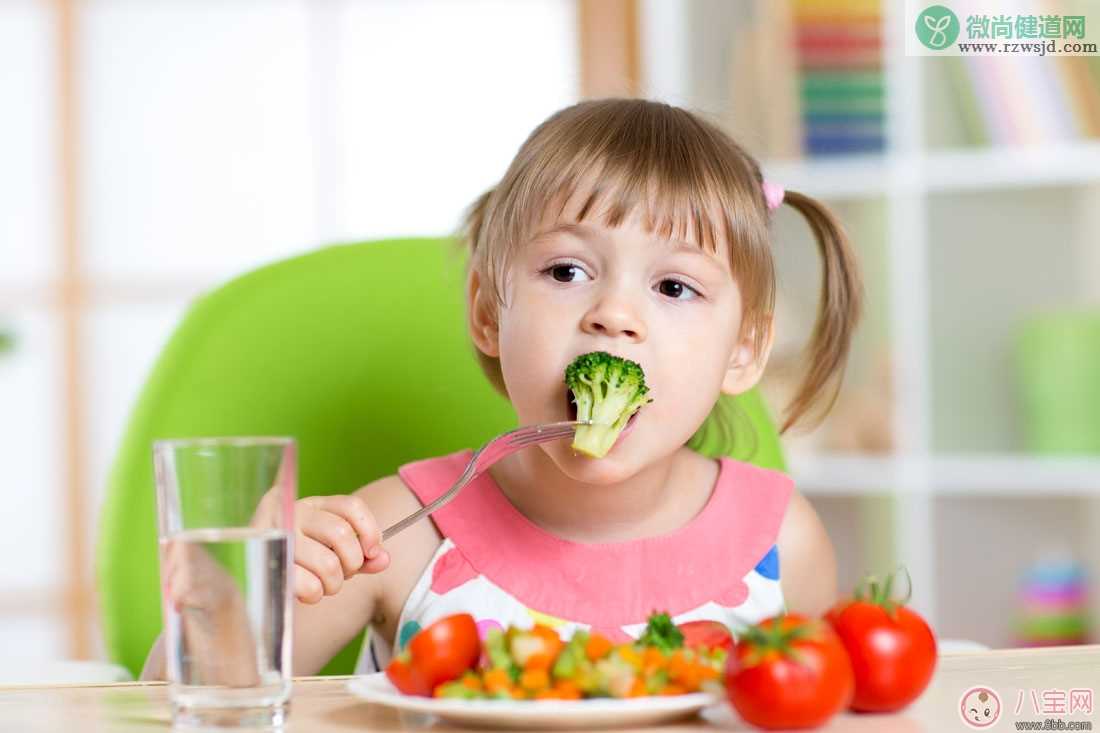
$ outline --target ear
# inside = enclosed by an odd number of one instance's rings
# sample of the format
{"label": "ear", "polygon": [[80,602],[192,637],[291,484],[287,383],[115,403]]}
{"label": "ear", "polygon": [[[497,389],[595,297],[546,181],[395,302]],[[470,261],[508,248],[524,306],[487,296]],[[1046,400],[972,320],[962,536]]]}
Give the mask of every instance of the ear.
{"label": "ear", "polygon": [[497,321],[494,316],[496,310],[490,302],[491,294],[483,288],[480,276],[475,268],[471,268],[467,277],[466,290],[466,300],[468,319],[467,326],[472,339],[476,347],[487,356],[496,358],[500,356]]}
{"label": "ear", "polygon": [[769,316],[764,324],[767,332],[760,354],[756,354],[753,345],[753,335],[751,331],[736,345],[730,358],[729,367],[723,380],[721,391],[726,394],[735,395],[748,391],[758,383],[762,376],[770,354],[774,340],[773,317]]}

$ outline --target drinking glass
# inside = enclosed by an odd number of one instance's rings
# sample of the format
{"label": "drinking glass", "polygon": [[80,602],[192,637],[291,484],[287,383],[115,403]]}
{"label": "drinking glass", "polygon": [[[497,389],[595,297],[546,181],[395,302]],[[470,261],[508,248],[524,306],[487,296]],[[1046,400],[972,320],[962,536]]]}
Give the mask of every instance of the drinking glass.
{"label": "drinking glass", "polygon": [[158,529],[167,675],[174,725],[182,727],[280,727],[286,720],[291,685],[292,595],[289,573],[293,565],[293,505],[296,497],[297,451],[294,439],[282,437],[222,437],[155,441],[153,448],[158,510]]}

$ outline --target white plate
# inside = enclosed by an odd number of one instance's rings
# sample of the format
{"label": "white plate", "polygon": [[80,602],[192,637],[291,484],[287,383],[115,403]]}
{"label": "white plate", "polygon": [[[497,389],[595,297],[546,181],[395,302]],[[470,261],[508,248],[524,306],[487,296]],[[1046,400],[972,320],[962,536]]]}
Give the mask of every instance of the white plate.
{"label": "white plate", "polygon": [[349,690],[362,699],[404,711],[433,715],[449,722],[470,727],[497,728],[560,729],[584,729],[652,725],[676,720],[695,714],[707,706],[723,701],[721,696],[705,692],[678,695],[620,699],[601,698],[581,700],[470,700],[421,697],[401,694],[382,672],[354,677],[348,683]]}

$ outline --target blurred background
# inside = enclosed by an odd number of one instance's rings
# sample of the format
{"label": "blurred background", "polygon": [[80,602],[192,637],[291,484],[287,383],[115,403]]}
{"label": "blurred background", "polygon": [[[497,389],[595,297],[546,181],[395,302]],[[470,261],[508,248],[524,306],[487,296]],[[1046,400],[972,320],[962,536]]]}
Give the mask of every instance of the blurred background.
{"label": "blurred background", "polygon": [[[906,7],[890,0],[272,0],[205,2],[178,0],[0,0],[0,460],[5,484],[0,526],[0,667],[17,668],[33,659],[105,659],[97,618],[93,557],[104,484],[130,410],[159,350],[194,297],[258,265],[337,242],[448,234],[467,203],[498,180],[525,136],[550,113],[584,98],[636,94],[690,108],[721,125],[761,160],[768,178],[833,205],[849,231],[865,268],[868,303],[841,397],[822,427],[783,439],[792,472],[825,521],[839,553],[841,589],[904,562],[913,580],[913,603],[942,635],[998,646],[1090,642],[1100,603],[1100,101],[1100,55],[998,58],[905,56]],[[776,412],[786,403],[814,317],[821,272],[810,234],[796,214],[780,209],[774,235],[779,267],[778,337],[763,389]],[[1085,15],[1100,31],[1100,3],[1019,1],[1012,13]]]}

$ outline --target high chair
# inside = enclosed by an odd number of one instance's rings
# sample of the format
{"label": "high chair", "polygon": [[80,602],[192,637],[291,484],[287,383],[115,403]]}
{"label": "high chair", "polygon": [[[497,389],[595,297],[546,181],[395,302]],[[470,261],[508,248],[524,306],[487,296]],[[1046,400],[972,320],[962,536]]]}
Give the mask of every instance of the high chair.
{"label": "high chair", "polygon": [[[238,435],[283,435],[296,437],[299,448],[299,496],[348,493],[410,461],[473,447],[517,424],[510,402],[495,392],[479,368],[464,325],[463,268],[465,256],[450,238],[407,238],[331,246],[271,264],[230,281],[196,300],[161,351],[132,410],[108,479],[98,532],[97,577],[102,622],[109,658],[137,675],[161,627],[152,442],[159,438]],[[773,468],[784,467],[776,430],[756,389],[736,398],[757,429],[756,455],[735,457]],[[321,674],[350,674],[362,642],[362,633],[328,663]],[[702,452],[717,450],[709,435]]]}

